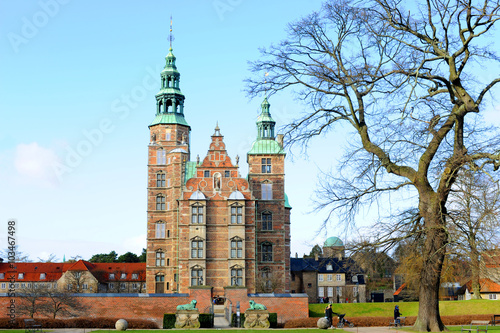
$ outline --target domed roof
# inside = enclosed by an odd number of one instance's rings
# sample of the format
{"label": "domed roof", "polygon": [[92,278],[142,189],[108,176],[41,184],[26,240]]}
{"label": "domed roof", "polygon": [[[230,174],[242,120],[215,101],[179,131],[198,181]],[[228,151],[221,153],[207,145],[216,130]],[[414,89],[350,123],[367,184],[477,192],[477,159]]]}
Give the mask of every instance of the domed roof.
{"label": "domed roof", "polygon": [[205,195],[200,191],[199,190],[195,191],[190,197],[190,200],[206,200],[206,199]]}
{"label": "domed roof", "polygon": [[343,246],[343,243],[341,239],[337,237],[330,237],[325,240],[324,245],[325,247],[338,246]]}
{"label": "domed roof", "polygon": [[245,198],[243,194],[240,191],[236,190],[231,193],[228,199],[231,200],[245,200]]}

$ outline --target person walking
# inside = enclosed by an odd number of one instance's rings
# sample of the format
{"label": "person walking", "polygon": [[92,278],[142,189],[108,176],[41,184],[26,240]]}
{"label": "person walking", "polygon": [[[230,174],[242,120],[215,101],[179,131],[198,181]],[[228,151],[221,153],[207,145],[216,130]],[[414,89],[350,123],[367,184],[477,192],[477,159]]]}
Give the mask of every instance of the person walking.
{"label": "person walking", "polygon": [[329,327],[333,327],[332,322],[332,316],[333,314],[331,304],[328,304],[325,310],[325,316],[327,319],[329,326]]}
{"label": "person walking", "polygon": [[398,326],[400,324],[400,320],[399,318],[401,315],[399,308],[398,304],[397,306],[396,304],[394,311],[394,318],[395,326]]}

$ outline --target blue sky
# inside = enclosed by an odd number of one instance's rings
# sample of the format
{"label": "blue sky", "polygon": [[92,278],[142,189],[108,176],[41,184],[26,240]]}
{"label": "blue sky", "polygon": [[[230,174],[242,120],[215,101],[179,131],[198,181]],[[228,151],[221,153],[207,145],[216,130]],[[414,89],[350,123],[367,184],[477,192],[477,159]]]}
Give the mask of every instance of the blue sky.
{"label": "blue sky", "polygon": [[[167,52],[170,14],[174,22],[174,51],[181,76],[181,90],[186,95],[185,116],[191,127],[191,159],[205,156],[217,120],[231,156],[241,155],[243,162],[256,134],[255,122],[262,98],[249,99],[245,94],[243,80],[250,75],[247,62],[259,56],[258,49],[284,38],[286,24],[320,7],[321,1],[200,0],[196,1],[100,1],[54,0],[24,1],[0,0],[0,107],[2,118],[0,125],[0,247],[6,248],[6,224],[9,218],[17,219],[19,248],[34,260],[54,253],[60,259],[78,255],[88,258],[93,254],[114,250],[121,254],[127,251],[139,253],[146,243],[146,162],[149,125],[155,114],[155,95],[159,89],[159,74],[164,65]],[[317,140],[307,157],[296,151],[288,156],[286,188],[292,207],[292,254],[309,252],[311,245],[338,233],[333,230],[314,238],[325,214],[308,214],[319,168],[328,169],[340,152]],[[289,94],[270,98],[272,116],[281,127],[303,109]],[[245,163],[240,163],[243,177],[248,172]]]}

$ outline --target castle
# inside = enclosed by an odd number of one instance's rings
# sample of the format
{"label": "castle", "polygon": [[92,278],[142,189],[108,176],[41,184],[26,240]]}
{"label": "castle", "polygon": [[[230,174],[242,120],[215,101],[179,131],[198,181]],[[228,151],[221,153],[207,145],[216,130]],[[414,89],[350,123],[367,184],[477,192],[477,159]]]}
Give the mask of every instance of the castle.
{"label": "castle", "polygon": [[161,87],[156,96],[156,114],[150,126],[150,142],[148,148],[147,250],[146,279],[147,293],[186,293],[191,288],[213,288],[213,294],[224,295],[226,288],[237,288],[246,289],[248,293],[265,292],[290,293],[290,207],[285,192],[283,136],[279,135],[275,138],[275,122],[270,115],[270,105],[265,97],[261,105],[261,113],[257,120],[257,136],[247,156],[249,171],[246,179],[239,174],[239,156],[232,160],[228,155],[220,129],[217,125],[210,141],[206,157],[192,161],[190,154],[190,127],[184,116],[184,96],[180,89],[180,74],[176,66],[176,59],[170,47],[165,66],[161,73]]}

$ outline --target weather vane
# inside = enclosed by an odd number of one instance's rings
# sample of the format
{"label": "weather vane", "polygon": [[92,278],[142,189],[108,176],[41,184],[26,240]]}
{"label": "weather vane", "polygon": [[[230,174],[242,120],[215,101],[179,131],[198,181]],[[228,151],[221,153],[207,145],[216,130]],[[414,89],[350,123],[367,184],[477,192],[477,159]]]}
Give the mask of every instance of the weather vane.
{"label": "weather vane", "polygon": [[264,77],[265,97],[267,97],[268,86],[266,85],[267,83],[267,77],[269,76],[269,72],[265,72]]}
{"label": "weather vane", "polygon": [[170,31],[169,38],[170,44],[170,48],[172,48],[172,43],[174,39],[174,37],[172,31],[173,31],[172,28],[173,19],[172,21],[172,16],[171,14],[170,21]]}

